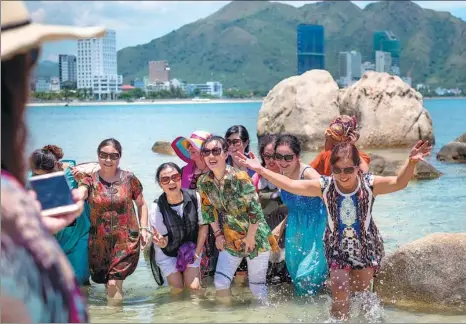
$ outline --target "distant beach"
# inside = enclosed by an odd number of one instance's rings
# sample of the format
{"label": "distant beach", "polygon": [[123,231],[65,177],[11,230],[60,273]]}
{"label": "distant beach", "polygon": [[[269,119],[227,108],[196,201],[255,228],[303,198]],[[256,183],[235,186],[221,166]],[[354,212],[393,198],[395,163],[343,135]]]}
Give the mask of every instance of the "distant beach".
{"label": "distant beach", "polygon": [[33,107],[48,107],[55,106],[53,107],[68,106],[68,107],[75,106],[104,106],[127,105],[155,105],[178,104],[213,104],[236,103],[260,103],[264,99],[256,98],[254,99],[194,99],[196,100],[188,99],[171,99],[137,100],[129,102],[121,100],[103,101],[73,101],[69,102],[57,101],[35,102],[28,103],[28,106]]}

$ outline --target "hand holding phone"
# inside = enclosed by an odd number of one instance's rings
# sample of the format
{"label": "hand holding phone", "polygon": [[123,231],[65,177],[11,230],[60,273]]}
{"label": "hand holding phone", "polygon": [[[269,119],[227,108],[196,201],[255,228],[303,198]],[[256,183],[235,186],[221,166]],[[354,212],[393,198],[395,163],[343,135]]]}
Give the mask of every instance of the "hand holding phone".
{"label": "hand holding phone", "polygon": [[30,182],[33,191],[31,193],[37,200],[40,204],[42,210],[43,222],[50,232],[54,234],[70,224],[83,212],[84,206],[84,201],[77,190],[71,190],[62,171],[53,173],[31,177]]}

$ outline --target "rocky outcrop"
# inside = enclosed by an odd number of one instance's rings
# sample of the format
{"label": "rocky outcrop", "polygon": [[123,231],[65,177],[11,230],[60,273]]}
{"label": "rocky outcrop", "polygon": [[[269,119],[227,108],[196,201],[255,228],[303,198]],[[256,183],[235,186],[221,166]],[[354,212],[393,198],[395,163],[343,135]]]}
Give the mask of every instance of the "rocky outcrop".
{"label": "rocky outcrop", "polygon": [[[390,160],[379,155],[375,154],[369,154],[371,159],[370,166],[370,172],[376,175],[387,176],[396,176],[399,172],[401,167],[405,162],[405,160]],[[421,161],[416,165],[413,179],[422,180],[437,179],[443,174],[433,166],[427,162]]]}
{"label": "rocky outcrop", "polygon": [[267,133],[287,132],[298,136],[301,140],[305,150],[316,150],[322,147],[324,142],[324,131],[335,117],[342,114],[353,115],[357,116],[361,136],[357,144],[365,148],[410,147],[420,139],[435,142],[431,118],[427,110],[423,108],[422,96],[398,77],[390,75],[386,73],[366,72],[360,80],[347,89],[339,90],[337,85],[329,73],[322,70],[311,70],[299,76],[293,76],[278,83],[269,93],[265,99],[259,113],[257,128],[259,137]]}
{"label": "rocky outcrop", "polygon": [[445,233],[436,233],[403,246],[382,261],[380,272],[374,283],[374,289],[382,299],[384,303],[419,311],[442,311],[466,313],[466,233],[449,234]]}
{"label": "rocky outcrop", "polygon": [[466,163],[466,133],[465,133],[459,137],[454,141],[447,144],[442,147],[436,156],[437,160],[451,162],[455,162]]}
{"label": "rocky outcrop", "polygon": [[170,142],[162,141],[156,141],[152,147],[152,151],[155,153],[166,155],[175,155],[175,153],[172,147]]}
{"label": "rocky outcrop", "polygon": [[264,100],[261,108],[259,112],[257,128],[258,136],[260,137],[268,133],[281,133],[285,132],[297,136],[301,141],[305,149],[312,150],[316,150],[324,145],[324,132],[326,128],[335,116],[339,115],[339,109],[338,100],[339,90],[338,86],[329,73],[323,70],[311,70],[300,76],[294,76],[284,80],[279,83],[272,89]]}

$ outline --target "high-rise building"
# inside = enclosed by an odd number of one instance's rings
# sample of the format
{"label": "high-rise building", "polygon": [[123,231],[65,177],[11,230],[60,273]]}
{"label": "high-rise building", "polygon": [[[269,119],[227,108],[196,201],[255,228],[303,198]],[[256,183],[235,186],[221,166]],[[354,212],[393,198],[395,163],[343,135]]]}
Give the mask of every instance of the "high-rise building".
{"label": "high-rise building", "polygon": [[390,73],[392,70],[392,58],[390,52],[376,51],[375,66],[375,71],[378,72],[385,72]]}
{"label": "high-rise building", "polygon": [[149,61],[149,82],[151,83],[162,82],[168,82],[170,79],[170,69],[168,63],[169,62],[165,60],[161,60],[159,61]]}
{"label": "high-rise building", "polygon": [[375,59],[377,51],[381,51],[390,53],[392,60],[392,65],[398,67],[400,66],[400,60],[399,62],[400,57],[401,47],[400,40],[390,31],[378,31],[373,34],[373,43],[374,59]]}
{"label": "high-rise building", "polygon": [[362,71],[361,73],[362,68],[361,63],[361,54],[356,51],[349,52],[339,52],[339,74],[340,78],[339,81],[340,85],[344,86],[348,86],[354,81],[359,80],[361,77]]}
{"label": "high-rise building", "polygon": [[105,98],[109,99],[114,98],[116,94],[120,92],[119,86],[122,84],[122,76],[117,74],[116,32],[110,29],[103,38],[82,39],[77,41],[78,48],[77,63],[77,85],[78,89],[92,89],[93,94],[100,99]]}
{"label": "high-rise building", "polygon": [[297,59],[298,63],[297,70],[297,74],[300,75],[312,69],[325,69],[325,50],[324,27],[320,25],[299,24],[297,28]]}
{"label": "high-rise building", "polygon": [[69,82],[73,83],[77,82],[77,69],[76,56],[74,55],[68,55],[60,54],[59,57],[59,80],[62,85],[67,82]]}

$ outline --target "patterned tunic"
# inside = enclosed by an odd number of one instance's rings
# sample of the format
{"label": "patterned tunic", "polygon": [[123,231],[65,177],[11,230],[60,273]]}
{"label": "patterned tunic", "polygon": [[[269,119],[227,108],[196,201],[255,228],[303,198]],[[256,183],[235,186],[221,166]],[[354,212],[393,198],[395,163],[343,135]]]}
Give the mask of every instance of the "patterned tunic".
{"label": "patterned tunic", "polygon": [[361,176],[357,187],[354,192],[347,194],[342,193],[338,188],[332,177],[322,176],[320,178],[323,197],[328,213],[328,221],[324,237],[326,254],[327,261],[331,269],[361,269],[367,267],[371,267],[377,270],[384,255],[383,241],[376,226],[372,217],[372,208],[374,200],[373,192],[373,186],[374,178],[370,172]]}
{"label": "patterned tunic", "polygon": [[109,280],[123,280],[134,272],[138,262],[140,250],[139,235],[139,226],[133,203],[141,194],[143,190],[142,184],[133,173],[121,170],[120,180],[113,183],[108,183],[100,177],[97,171],[84,178],[80,184],[87,187],[89,191],[88,199],[91,210],[91,226],[89,234],[89,265],[92,280],[98,283],[105,283]]}
{"label": "patterned tunic", "polygon": [[252,259],[260,252],[264,252],[271,249],[271,244],[274,251],[279,251],[278,246],[265,220],[261,206],[255,188],[246,172],[239,170],[227,165],[223,180],[223,185],[220,190],[214,182],[214,176],[212,172],[203,175],[199,178],[198,185],[198,189],[201,196],[203,218],[206,223],[211,223],[219,220],[219,215],[223,216],[223,230],[225,237],[225,249],[232,255],[239,257],[245,257],[245,253],[244,249],[241,245],[243,239],[245,239],[250,224],[259,224],[256,233],[256,246],[254,251],[248,255]]}
{"label": "patterned tunic", "polygon": [[[56,322],[60,323],[73,322],[88,323],[88,318],[85,301],[80,293],[72,268],[54,237],[45,229],[41,220],[40,212],[31,196],[27,194],[22,185],[9,173],[2,171],[1,182],[1,214],[2,220],[0,267],[1,292],[2,296],[16,299],[24,304],[29,318],[34,322]],[[7,317],[10,310],[2,308],[2,317]]]}

